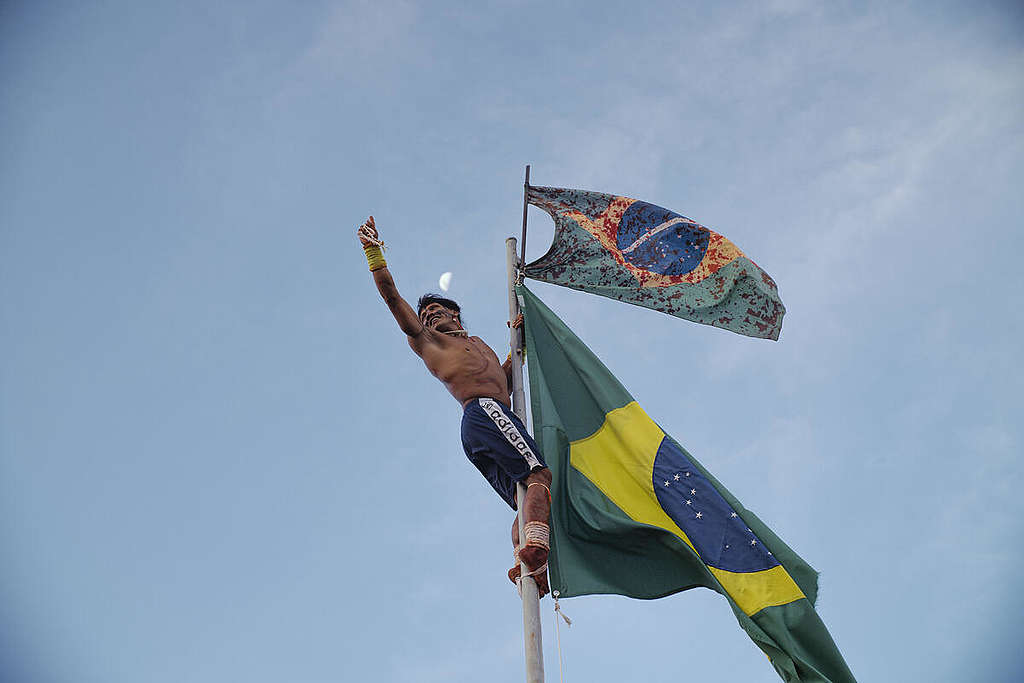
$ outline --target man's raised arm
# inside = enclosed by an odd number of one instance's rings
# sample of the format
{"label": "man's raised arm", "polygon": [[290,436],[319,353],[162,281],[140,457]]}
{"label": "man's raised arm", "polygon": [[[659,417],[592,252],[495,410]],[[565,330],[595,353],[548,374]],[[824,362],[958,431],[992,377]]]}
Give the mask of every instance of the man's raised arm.
{"label": "man's raised arm", "polygon": [[379,292],[404,333],[410,337],[410,343],[422,334],[424,327],[413,309],[400,295],[384,259],[378,234],[373,216],[370,216],[366,222],[358,229],[357,234],[366,255],[369,267]]}

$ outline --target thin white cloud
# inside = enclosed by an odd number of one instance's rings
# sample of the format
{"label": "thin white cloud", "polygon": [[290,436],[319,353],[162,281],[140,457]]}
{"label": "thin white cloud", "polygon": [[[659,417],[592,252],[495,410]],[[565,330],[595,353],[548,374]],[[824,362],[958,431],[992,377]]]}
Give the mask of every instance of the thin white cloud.
{"label": "thin white cloud", "polygon": [[354,78],[385,78],[388,70],[407,57],[415,40],[415,28],[420,9],[415,3],[404,0],[351,0],[331,9],[300,62],[307,67],[314,66],[334,74]]}

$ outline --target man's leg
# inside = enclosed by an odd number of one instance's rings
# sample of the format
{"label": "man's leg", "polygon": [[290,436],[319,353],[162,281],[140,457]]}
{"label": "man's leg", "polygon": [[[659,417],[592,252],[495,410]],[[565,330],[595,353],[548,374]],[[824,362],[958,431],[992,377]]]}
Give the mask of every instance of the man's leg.
{"label": "man's leg", "polygon": [[[545,532],[549,525],[550,509],[550,488],[552,477],[549,469],[545,468],[532,472],[523,483],[527,486],[526,499],[520,510],[524,513],[524,525],[533,522],[543,524]],[[546,563],[549,555],[547,533],[540,543],[533,539],[534,533],[528,533],[525,547],[520,548],[518,517],[512,521],[512,540],[514,549],[518,549],[519,555],[530,571],[538,569]],[[535,575],[541,597],[548,592],[547,571],[542,571]],[[509,578],[514,578],[511,572]],[[517,573],[514,567],[512,572]]]}
{"label": "man's leg", "polygon": [[[524,507],[525,516],[524,523],[539,522],[548,525],[550,513],[550,487],[552,479],[550,471],[545,468],[532,473],[524,482],[527,486],[526,501]],[[548,549],[540,545],[530,544],[530,534],[527,534],[527,545],[519,552],[522,558],[531,569],[541,566],[547,561]]]}

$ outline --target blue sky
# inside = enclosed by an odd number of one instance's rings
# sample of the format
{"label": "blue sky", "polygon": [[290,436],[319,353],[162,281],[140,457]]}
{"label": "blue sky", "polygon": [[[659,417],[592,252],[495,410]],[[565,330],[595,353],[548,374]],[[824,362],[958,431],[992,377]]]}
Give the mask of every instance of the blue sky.
{"label": "blue sky", "polygon": [[[380,2],[3,3],[0,18],[0,679],[16,681],[522,681],[518,596],[507,581],[509,512],[464,458],[458,436],[459,407],[413,356],[373,287],[353,231],[370,212],[376,217],[399,288],[413,299],[449,270],[469,328],[504,354],[507,343],[504,238],[519,232],[523,166],[530,162],[535,184],[585,188],[637,197],[678,211],[730,237],[774,277],[789,311],[779,343],[754,340],[540,283],[531,286],[601,358],[648,412],[822,574],[819,612],[860,681],[1008,681],[1023,678],[1024,601],[1017,587],[1024,545],[1020,354],[1024,186],[1024,11],[1013,2],[759,3]],[[654,602],[596,595],[563,602],[575,625],[561,634],[567,681],[778,681],[719,595],[699,589]],[[553,233],[550,218],[532,208],[528,257],[542,255]],[[550,603],[542,603],[548,680],[559,672]]]}

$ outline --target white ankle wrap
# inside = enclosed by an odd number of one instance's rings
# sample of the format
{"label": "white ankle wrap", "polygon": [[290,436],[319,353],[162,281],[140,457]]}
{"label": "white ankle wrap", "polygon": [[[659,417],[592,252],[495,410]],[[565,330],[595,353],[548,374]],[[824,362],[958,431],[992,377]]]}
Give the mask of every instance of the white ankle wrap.
{"label": "white ankle wrap", "polygon": [[526,545],[549,549],[550,535],[550,531],[549,527],[546,523],[538,521],[526,522],[524,529]]}

